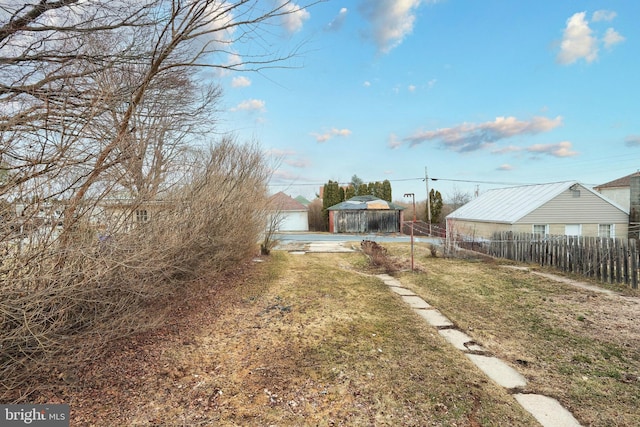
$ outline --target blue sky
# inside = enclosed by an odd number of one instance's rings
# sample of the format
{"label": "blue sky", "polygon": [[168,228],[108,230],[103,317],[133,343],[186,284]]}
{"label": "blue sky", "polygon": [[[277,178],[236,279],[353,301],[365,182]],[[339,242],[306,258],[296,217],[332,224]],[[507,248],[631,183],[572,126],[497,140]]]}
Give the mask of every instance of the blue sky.
{"label": "blue sky", "polygon": [[270,190],[313,198],[319,186],[330,179],[348,183],[354,173],[366,182],[390,179],[395,200],[412,191],[418,200],[426,199],[425,166],[431,179],[428,187],[440,190],[445,200],[455,192],[473,193],[511,185],[575,180],[594,186],[638,171],[640,164],[640,2],[635,1],[383,0],[325,1],[281,23],[285,34],[270,41],[277,50],[299,46],[298,56],[285,64],[287,68],[228,74],[220,79],[225,94],[221,104],[220,131],[233,133],[241,141],[255,140],[273,157],[275,168]]}

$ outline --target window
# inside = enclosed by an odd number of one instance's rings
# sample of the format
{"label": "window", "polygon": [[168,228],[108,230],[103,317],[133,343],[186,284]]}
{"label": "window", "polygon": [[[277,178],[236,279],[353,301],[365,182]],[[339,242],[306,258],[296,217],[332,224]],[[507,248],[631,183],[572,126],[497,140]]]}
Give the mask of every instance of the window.
{"label": "window", "polygon": [[137,222],[142,223],[147,222],[148,220],[148,215],[147,210],[136,210],[136,218]]}
{"label": "window", "polygon": [[533,234],[543,236],[548,235],[548,224],[534,224],[533,227]]}
{"label": "window", "polygon": [[566,224],[565,227],[565,235],[568,236],[580,236],[581,234],[581,224]]}
{"label": "window", "polygon": [[614,226],[613,224],[599,224],[598,227],[598,236],[601,237],[607,237],[607,238],[616,236],[615,235],[615,231]]}

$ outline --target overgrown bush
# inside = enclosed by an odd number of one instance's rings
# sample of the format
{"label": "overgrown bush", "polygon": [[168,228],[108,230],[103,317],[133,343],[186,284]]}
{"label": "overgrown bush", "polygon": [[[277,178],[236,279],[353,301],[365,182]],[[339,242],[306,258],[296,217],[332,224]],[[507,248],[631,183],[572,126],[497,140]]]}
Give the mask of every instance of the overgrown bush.
{"label": "overgrown bush", "polygon": [[18,401],[28,395],[34,380],[45,381],[59,372],[96,358],[114,340],[152,328],[160,323],[172,303],[198,293],[196,278],[222,272],[256,253],[258,239],[264,225],[266,182],[269,172],[261,152],[254,146],[239,145],[227,139],[206,152],[199,152],[178,185],[159,200],[133,200],[115,207],[97,203],[92,212],[102,212],[100,225],[89,212],[72,230],[60,230],[56,223],[19,234],[5,233],[2,243],[5,251],[0,268],[0,401]]}
{"label": "overgrown bush", "polygon": [[388,254],[387,249],[377,243],[376,241],[364,240],[361,243],[361,248],[365,254],[369,257],[370,264],[374,266],[383,268],[385,272],[390,273],[396,272],[400,269],[395,261]]}

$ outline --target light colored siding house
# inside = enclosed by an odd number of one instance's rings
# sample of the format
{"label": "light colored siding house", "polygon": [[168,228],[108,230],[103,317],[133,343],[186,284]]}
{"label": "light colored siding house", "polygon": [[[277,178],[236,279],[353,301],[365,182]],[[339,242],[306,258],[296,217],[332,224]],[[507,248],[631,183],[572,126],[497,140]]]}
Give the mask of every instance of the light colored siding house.
{"label": "light colored siding house", "polygon": [[270,197],[269,204],[271,212],[269,215],[269,223],[275,226],[276,231],[309,231],[308,210],[306,206],[282,192],[279,192]]}
{"label": "light colored siding house", "polygon": [[632,178],[640,177],[640,172],[636,172],[634,173],[594,187],[594,189],[602,194],[609,199],[615,202],[624,208],[628,210],[630,209],[630,202],[631,196],[630,191]]}
{"label": "light colored siding house", "polygon": [[629,211],[599,193],[577,182],[573,181],[546,184],[522,186],[490,190],[463,206],[446,217],[447,235],[453,238],[464,237],[468,238],[489,239],[496,231],[508,231],[549,235],[571,235],[627,238]]}

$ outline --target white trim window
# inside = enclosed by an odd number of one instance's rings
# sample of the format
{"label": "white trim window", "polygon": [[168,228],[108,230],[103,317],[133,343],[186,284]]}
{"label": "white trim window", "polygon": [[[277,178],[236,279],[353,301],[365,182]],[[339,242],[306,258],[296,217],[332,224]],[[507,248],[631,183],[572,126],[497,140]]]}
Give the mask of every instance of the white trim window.
{"label": "white trim window", "polygon": [[582,228],[581,224],[565,224],[565,236],[581,236],[582,234]]}
{"label": "white trim window", "polygon": [[141,210],[136,210],[136,221],[139,223],[144,223],[148,222],[149,218],[148,213],[146,209],[139,209]]}
{"label": "white trim window", "polygon": [[615,225],[613,224],[598,224],[598,236],[600,237],[611,238],[615,237]]}
{"label": "white trim window", "polygon": [[549,225],[547,224],[533,224],[532,229],[532,231],[534,235],[543,236],[547,236],[549,233]]}

